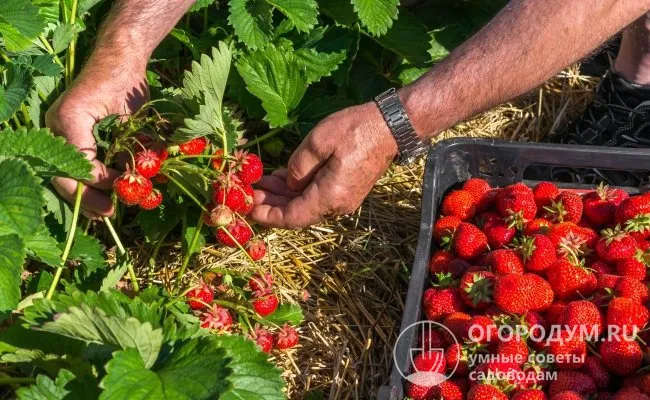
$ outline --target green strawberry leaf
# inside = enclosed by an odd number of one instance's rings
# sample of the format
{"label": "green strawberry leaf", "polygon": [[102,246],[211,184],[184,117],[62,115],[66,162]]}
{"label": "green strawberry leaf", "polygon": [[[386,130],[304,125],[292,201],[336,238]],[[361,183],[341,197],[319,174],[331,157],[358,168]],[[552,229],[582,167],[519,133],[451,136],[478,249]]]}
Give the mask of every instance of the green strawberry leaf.
{"label": "green strawberry leaf", "polygon": [[23,242],[20,237],[14,234],[0,236],[0,243],[3,243],[0,247],[0,321],[5,320],[17,306],[20,300],[21,294],[20,286],[21,280],[22,267],[25,257],[25,251]]}
{"label": "green strawberry leaf", "polygon": [[0,87],[0,122],[9,119],[26,99],[33,83],[33,79],[29,69],[22,65],[8,64],[7,79]]}
{"label": "green strawberry leaf", "polygon": [[63,70],[63,67],[54,61],[54,56],[50,54],[46,54],[44,55],[36,56],[32,62],[31,67],[40,73],[46,76],[56,77],[60,75]]}
{"label": "green strawberry leaf", "polygon": [[354,9],[350,0],[318,0],[319,8],[323,13],[331,17],[339,24],[347,26],[354,26],[358,21],[358,17]]}
{"label": "green strawberry leaf", "polygon": [[3,0],[0,4],[0,36],[3,38],[5,47],[12,52],[19,52],[24,50],[32,45],[32,41],[45,29],[45,19],[39,12],[39,8],[27,0]]}
{"label": "green strawberry leaf", "polygon": [[59,225],[63,226],[65,232],[68,232],[70,227],[72,216],[72,211],[67,202],[60,197],[50,186],[44,186],[43,196],[45,201],[45,207],[47,211]]}
{"label": "green strawberry leaf", "polygon": [[272,324],[277,325],[282,325],[286,323],[291,325],[296,326],[302,323],[304,316],[301,308],[299,305],[286,303],[279,306],[274,313],[264,318],[264,320]]}
{"label": "green strawberry leaf", "polygon": [[313,28],[318,22],[318,5],[315,0],[265,0],[276,8],[288,18],[294,25],[298,31],[307,32]]}
{"label": "green strawberry leaf", "polygon": [[58,241],[52,237],[49,231],[45,225],[42,225],[35,235],[25,239],[25,246],[27,249],[27,255],[44,263],[54,267],[59,267],[63,266],[61,257],[62,251],[59,247]]}
{"label": "green strawberry leaf", "polygon": [[214,1],[216,0],[197,0],[192,6],[189,10],[189,12],[195,12],[207,7],[216,2]]}
{"label": "green strawberry leaf", "polygon": [[36,378],[36,383],[28,387],[19,388],[16,392],[17,398],[20,400],[60,400],[73,398],[70,390],[66,389],[66,385],[70,382],[76,379],[75,375],[71,372],[65,369],[60,369],[55,381],[45,375],[39,374]]}
{"label": "green strawberry leaf", "polygon": [[380,36],[385,34],[393,24],[393,21],[397,19],[398,13],[399,0],[352,0],[353,5],[363,26],[367,28],[370,33],[374,36]]}
{"label": "green strawberry leaf", "polygon": [[84,276],[87,276],[98,270],[104,269],[107,266],[104,253],[104,246],[94,237],[86,235],[78,229],[75,233],[75,237],[73,243],[68,259],[69,261],[81,264],[84,268]]}
{"label": "green strawberry leaf", "polygon": [[272,24],[272,8],[270,4],[263,0],[230,0],[229,3],[230,14],[228,20],[230,24],[234,29],[237,38],[249,48],[253,50],[264,47],[271,39],[273,27]]}
{"label": "green strawberry leaf", "polygon": [[404,8],[400,8],[399,14],[399,18],[386,33],[379,37],[374,38],[378,43],[409,61],[413,65],[419,67],[424,67],[428,66],[431,60],[431,55],[429,51],[431,47],[430,43],[423,39],[429,37],[427,30],[423,23],[414,15]]}
{"label": "green strawberry leaf", "polygon": [[112,360],[107,363],[106,368],[107,373],[100,385],[104,390],[100,396],[100,400],[120,400],[124,399],[141,400],[147,399],[156,400],[172,399],[176,400],[187,399],[218,399],[228,388],[228,379],[230,371],[227,367],[228,361],[225,350],[215,345],[215,340],[210,337],[192,339],[176,346],[169,355],[161,357],[153,367],[145,364],[136,350],[128,349],[114,353]]}
{"label": "green strawberry leaf", "polygon": [[59,23],[57,27],[54,30],[52,38],[52,46],[55,53],[59,53],[67,49],[69,44],[81,30],[80,26],[67,23]]}
{"label": "green strawberry leaf", "polygon": [[163,202],[160,206],[153,210],[139,212],[136,218],[139,225],[143,229],[146,241],[150,243],[153,243],[159,240],[180,222],[182,215],[185,215],[184,209],[170,200],[169,202]]}
{"label": "green strawberry leaf", "polygon": [[92,168],[91,164],[81,152],[75,147],[67,143],[63,137],[55,137],[46,129],[30,129],[21,128],[15,131],[6,129],[0,133],[0,156],[19,156],[29,163],[37,175],[47,177],[62,176],[85,180],[91,178],[90,172]]}
{"label": "green strawberry leaf", "polygon": [[[40,179],[34,175],[26,162],[20,159],[12,158],[5,158],[0,160],[0,233],[15,233],[23,237],[33,236],[39,230],[43,220],[43,208],[44,204],[43,191]],[[6,134],[0,133],[0,143],[3,138]]]}

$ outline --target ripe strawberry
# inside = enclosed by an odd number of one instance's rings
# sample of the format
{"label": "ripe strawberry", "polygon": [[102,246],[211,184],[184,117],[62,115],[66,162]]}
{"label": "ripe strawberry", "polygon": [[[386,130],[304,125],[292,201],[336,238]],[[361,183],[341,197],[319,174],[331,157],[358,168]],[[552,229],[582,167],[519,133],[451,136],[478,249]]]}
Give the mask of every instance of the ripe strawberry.
{"label": "ripe strawberry", "polygon": [[606,229],[601,232],[603,237],[597,242],[596,247],[597,254],[603,261],[615,264],[616,262],[630,258],[631,258],[635,255],[637,248],[637,242],[632,237],[618,229]]}
{"label": "ripe strawberry", "polygon": [[238,178],[231,176],[229,182],[216,181],[213,185],[213,203],[216,205],[224,205],[228,207],[234,212],[242,215],[246,215],[252,211],[253,207],[253,200],[254,192],[252,186],[249,184],[242,183]]}
{"label": "ripe strawberry", "polygon": [[488,249],[487,238],[483,232],[479,228],[472,224],[468,223],[461,223],[457,229],[453,239],[453,249],[459,257],[468,260],[478,257]]}
{"label": "ripe strawberry", "polygon": [[256,325],[254,329],[254,336],[255,334],[254,340],[260,349],[265,353],[270,353],[273,347],[273,343],[274,341],[273,336],[271,332]]}
{"label": "ripe strawberry", "polygon": [[577,333],[591,334],[593,332],[599,337],[603,330],[604,320],[603,316],[594,304],[585,300],[580,300],[569,302],[564,309],[560,318],[560,324],[564,327],[570,329],[574,328]]}
{"label": "ripe strawberry", "polygon": [[253,261],[258,261],[264,258],[266,254],[266,246],[263,240],[256,239],[256,240],[249,241],[245,247],[246,251]]}
{"label": "ripe strawberry", "polygon": [[[253,232],[249,226],[241,219],[235,219],[231,224],[226,227],[221,227],[216,230],[215,236],[220,243],[228,247],[238,247],[238,245],[243,246],[252,238]],[[226,229],[228,233],[224,232]]]}
{"label": "ripe strawberry", "polygon": [[449,272],[449,264],[454,258],[453,254],[446,250],[436,250],[432,255],[429,262],[429,270],[432,276],[438,273],[445,273]]}
{"label": "ripe strawberry", "polygon": [[267,273],[262,276],[259,274],[255,274],[250,277],[248,281],[248,285],[253,292],[263,293],[265,294],[272,288],[273,284],[273,279],[271,274]]}
{"label": "ripe strawberry", "polygon": [[455,216],[440,216],[434,225],[433,234],[436,243],[447,249],[451,246],[453,236],[455,232],[458,227],[463,221],[459,218]]}
{"label": "ripe strawberry", "polygon": [[550,229],[552,223],[546,219],[542,218],[537,218],[528,222],[525,227],[523,233],[527,236],[531,236],[537,234],[541,234],[546,235]]}
{"label": "ripe strawberry", "polygon": [[495,275],[488,271],[468,271],[461,278],[459,287],[462,301],[469,307],[480,310],[485,309],[492,303],[492,291],[495,280]]}
{"label": "ripe strawberry", "polygon": [[205,137],[199,137],[179,145],[180,152],[184,155],[201,155],[207,146],[208,142]]}
{"label": "ripe strawberry", "polygon": [[514,224],[513,226],[523,227],[526,221],[534,219],[537,213],[537,207],[533,193],[533,191],[522,183],[518,183],[507,187],[501,190],[496,196],[496,202],[497,208],[502,216],[508,219],[508,222]]}
{"label": "ripe strawberry", "polygon": [[224,153],[223,149],[218,149],[214,152],[212,160],[211,161],[211,165],[213,169],[218,171],[221,170],[224,160]]}
{"label": "ripe strawberry", "polygon": [[649,297],[649,291],[647,285],[637,280],[627,277],[621,277],[617,281],[613,289],[615,296],[628,298],[637,302],[641,304],[645,304]]}
{"label": "ripe strawberry", "polygon": [[650,396],[646,394],[641,392],[638,388],[634,387],[624,387],[615,393],[611,400],[650,400]]}
{"label": "ripe strawberry", "polygon": [[485,229],[484,228],[487,224],[492,222],[494,220],[498,220],[503,221],[502,217],[499,213],[491,211],[488,211],[477,215],[474,219],[475,224],[481,229]]}
{"label": "ripe strawberry", "polygon": [[447,400],[464,400],[465,397],[468,391],[468,387],[466,379],[453,379],[447,380],[434,387],[434,397],[437,398]]}
{"label": "ripe strawberry", "polygon": [[609,274],[603,274],[598,277],[597,284],[598,293],[603,295],[607,295],[612,292],[615,286],[618,282],[621,277],[617,275]]}
{"label": "ripe strawberry", "polygon": [[214,303],[208,310],[200,315],[201,327],[206,329],[224,331],[229,331],[231,327],[233,322],[232,317],[227,309],[219,306]]}
{"label": "ripe strawberry", "polygon": [[599,389],[604,389],[608,387],[611,379],[611,375],[603,363],[600,357],[592,356],[591,355],[586,357],[585,363],[583,367],[583,371],[593,378],[596,385]]}
{"label": "ripe strawberry", "polygon": [[544,317],[549,325],[555,325],[559,324],[564,310],[568,304],[565,302],[560,300],[556,300],[546,309],[544,313]]}
{"label": "ripe strawberry", "polygon": [[464,273],[469,270],[471,266],[468,262],[460,258],[456,258],[449,262],[447,269],[448,270],[446,273],[450,274],[452,279],[457,279],[461,278]]}
{"label": "ripe strawberry", "polygon": [[459,343],[453,343],[446,348],[445,353],[446,366],[449,371],[453,371],[453,376],[458,377],[463,377],[468,375],[470,371],[469,364],[469,355],[470,351],[467,346]]}
{"label": "ripe strawberry", "polygon": [[527,389],[516,392],[512,399],[513,400],[548,400],[548,398],[542,390],[538,389]]}
{"label": "ripe strawberry", "polygon": [[493,249],[498,249],[509,245],[515,237],[516,231],[513,227],[509,227],[502,219],[493,219],[484,224],[483,231],[487,237],[489,246]]}
{"label": "ripe strawberry", "polygon": [[606,225],[614,221],[617,208],[622,201],[630,196],[625,191],[616,188],[612,189],[605,185],[601,184],[596,190],[587,194],[583,198],[584,210],[584,214],[588,221],[597,226],[601,226]]}
{"label": "ripe strawberry", "polygon": [[155,143],[149,147],[149,150],[153,151],[158,157],[161,163],[168,159],[169,154],[167,148],[161,143]]}
{"label": "ripe strawberry", "polygon": [[550,400],[585,400],[585,397],[577,392],[570,390],[567,390],[560,392],[551,397]]}
{"label": "ripe strawberry", "polygon": [[632,340],[626,340],[621,337],[615,337],[601,343],[600,352],[603,364],[613,373],[620,376],[627,376],[632,374],[641,367],[643,357],[643,353],[638,343]]}
{"label": "ripe strawberry", "polygon": [[580,369],[585,362],[587,351],[586,341],[577,331],[561,330],[550,336],[545,342],[547,353],[555,356],[555,364],[559,369],[566,370],[575,370]]}
{"label": "ripe strawberry", "polygon": [[446,367],[446,361],[444,357],[444,353],[440,351],[432,350],[418,354],[413,360],[413,372],[435,372],[440,374],[444,374]]}
{"label": "ripe strawberry", "polygon": [[485,180],[478,178],[472,178],[467,181],[463,185],[462,189],[471,193],[475,199],[476,203],[477,212],[482,212],[486,211],[491,208],[494,198],[495,192]]}
{"label": "ripe strawberry", "polygon": [[508,400],[508,396],[496,387],[489,384],[479,384],[472,387],[469,391],[467,396],[467,400]]}
{"label": "ripe strawberry", "polygon": [[587,297],[594,293],[597,287],[597,279],[593,273],[588,269],[574,264],[565,258],[560,258],[545,271],[549,283],[558,299],[567,300]]}
{"label": "ripe strawberry", "polygon": [[145,150],[140,152],[135,155],[135,168],[138,173],[142,176],[146,178],[151,178],[158,174],[161,166],[161,161],[157,154],[150,150]]}
{"label": "ripe strawberry", "polygon": [[156,208],[161,204],[163,200],[163,196],[161,192],[157,189],[153,189],[150,194],[146,197],[141,199],[139,203],[139,207],[144,210],[152,210]]}
{"label": "ripe strawberry", "polygon": [[647,274],[647,264],[643,261],[645,261],[645,256],[643,252],[637,251],[634,258],[629,258],[621,260],[616,263],[616,271],[619,275],[624,276],[641,281],[645,279]]}
{"label": "ripe strawberry", "polygon": [[551,205],[552,201],[556,199],[560,192],[557,186],[550,182],[539,182],[533,190],[534,199],[537,206],[538,210],[542,210],[543,208]]}
{"label": "ripe strawberry", "polygon": [[632,219],[644,215],[650,214],[650,194],[644,194],[630,197],[622,202],[619,206],[616,212],[616,223],[623,224]]}
{"label": "ripe strawberry", "polygon": [[276,333],[275,342],[276,347],[281,350],[285,350],[294,347],[298,344],[299,338],[297,330],[285,323],[285,325]]}
{"label": "ripe strawberry", "polygon": [[469,320],[466,327],[468,334],[467,336],[471,342],[482,344],[486,344],[495,340],[498,338],[498,328],[494,320],[488,316],[480,315],[476,315]]}
{"label": "ripe strawberry", "polygon": [[453,312],[444,318],[443,325],[449,329],[453,335],[452,338],[446,330],[443,331],[443,335],[445,336],[445,341],[449,343],[453,343],[455,339],[461,341],[467,338],[467,334],[468,324],[472,318],[470,315],[463,312]]}
{"label": "ripe strawberry", "polygon": [[[642,242],[650,238],[650,213],[646,214],[642,214],[630,219],[625,222],[625,228],[626,232],[630,234],[633,238],[639,242]],[[650,196],[648,196],[649,201],[650,200]]]}
{"label": "ripe strawberry", "polygon": [[226,206],[222,205],[216,205],[209,204],[207,207],[208,211],[203,213],[203,220],[206,225],[212,227],[224,227],[230,225],[234,220],[235,216],[231,209]]}
{"label": "ripe strawberry", "polygon": [[546,207],[545,218],[559,223],[568,222],[578,223],[582,220],[583,204],[581,196],[573,192],[562,192],[552,201],[551,205]]}
{"label": "ripe strawberry", "polygon": [[548,393],[552,400],[557,394],[566,391],[573,391],[584,397],[592,395],[597,392],[596,384],[590,376],[584,373],[576,371],[558,371],[556,379],[550,382]]}
{"label": "ripe strawberry", "polygon": [[536,234],[531,236],[526,236],[517,242],[521,253],[523,257],[524,266],[526,271],[535,272],[541,272],[545,270],[557,260],[555,247],[548,237],[540,234]]}
{"label": "ripe strawberry", "polygon": [[451,313],[464,310],[465,306],[460,297],[459,290],[456,288],[444,288],[440,289],[434,288],[429,288],[424,292],[423,299],[423,307],[426,315],[429,320],[440,322]]}
{"label": "ripe strawberry", "polygon": [[551,227],[548,233],[549,238],[556,248],[558,255],[565,257],[570,257],[574,262],[578,262],[583,256],[588,255],[595,246],[599,237],[597,233],[591,229],[581,227],[571,222],[565,222]]}
{"label": "ripe strawberry", "polygon": [[649,317],[648,309],[634,300],[622,297],[618,297],[611,300],[608,307],[606,315],[606,323],[610,326],[617,326],[625,336],[630,336],[637,331],[642,329],[648,321]]}
{"label": "ripe strawberry", "polygon": [[405,390],[407,398],[414,400],[429,400],[433,398],[435,391],[435,386],[437,382],[432,382],[430,376],[426,374],[417,374],[407,382]]}
{"label": "ripe strawberry", "polygon": [[188,300],[188,304],[192,310],[197,310],[202,309],[206,307],[205,303],[209,304],[213,301],[214,295],[212,289],[206,284],[203,281],[199,286],[187,292],[186,296]]}
{"label": "ripe strawberry", "polygon": [[494,302],[504,311],[516,314],[522,314],[528,311],[541,311],[547,308],[553,301],[553,292],[548,282],[539,276],[531,273],[523,274],[510,274],[497,277],[496,283],[494,289]]}
{"label": "ripe strawberry", "polygon": [[599,277],[602,275],[607,274],[613,275],[617,274],[616,270],[612,266],[601,261],[594,261],[591,265],[590,267],[593,271],[596,276]]}
{"label": "ripe strawberry", "polygon": [[113,184],[113,188],[121,202],[128,206],[133,206],[138,204],[140,200],[148,197],[153,189],[153,185],[150,180],[140,175],[136,172],[131,172],[128,168],[120,177],[116,178]]}
{"label": "ripe strawberry", "polygon": [[278,307],[279,302],[277,296],[274,294],[269,294],[264,296],[253,299],[251,303],[254,310],[257,314],[263,317],[267,316],[275,312]]}
{"label": "ripe strawberry", "polygon": [[525,341],[520,336],[516,335],[512,335],[511,337],[499,342],[497,346],[496,354],[508,360],[510,360],[522,366],[528,359],[529,353],[529,349]]}
{"label": "ripe strawberry", "polygon": [[242,182],[249,184],[257,183],[261,178],[263,174],[263,164],[259,157],[255,154],[239,150],[234,153],[235,158],[235,162],[233,170]]}
{"label": "ripe strawberry", "polygon": [[500,249],[489,253],[486,260],[491,267],[491,269],[495,275],[516,274],[520,274],[524,273],[524,265],[520,256],[517,251],[506,249]]}
{"label": "ripe strawberry", "polygon": [[476,201],[472,193],[464,190],[456,190],[447,195],[443,200],[441,213],[445,216],[455,216],[459,218],[463,221],[468,221],[473,218],[476,212]]}

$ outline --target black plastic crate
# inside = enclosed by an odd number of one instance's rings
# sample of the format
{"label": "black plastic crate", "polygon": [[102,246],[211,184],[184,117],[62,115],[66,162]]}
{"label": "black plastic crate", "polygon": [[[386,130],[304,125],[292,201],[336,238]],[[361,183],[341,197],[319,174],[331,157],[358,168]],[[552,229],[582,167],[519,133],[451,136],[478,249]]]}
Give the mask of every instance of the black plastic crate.
{"label": "black plastic crate", "polygon": [[[531,187],[543,179],[553,181],[560,187],[591,189],[602,181],[624,189],[630,193],[644,192],[649,190],[648,180],[650,175],[650,149],[606,148],[602,147],[528,143],[477,139],[451,139],[437,144],[427,157],[424,176],[420,230],[400,332],[421,319],[421,306],[423,294],[428,277],[428,263],[432,248],[432,232],[440,200],[450,190],[472,177],[480,177],[488,181],[492,187],[503,186],[523,181]],[[410,336],[400,341],[400,346],[395,349],[395,358],[388,386],[383,386],[377,395],[380,400],[400,400],[404,398],[403,389],[404,381],[399,371],[410,371],[410,351],[418,339],[412,330]]]}

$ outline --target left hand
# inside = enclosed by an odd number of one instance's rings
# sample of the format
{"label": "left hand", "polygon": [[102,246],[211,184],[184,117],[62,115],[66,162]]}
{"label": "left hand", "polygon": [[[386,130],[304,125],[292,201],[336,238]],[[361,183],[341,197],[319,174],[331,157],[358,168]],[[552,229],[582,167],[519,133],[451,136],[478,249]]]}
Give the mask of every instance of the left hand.
{"label": "left hand", "polygon": [[397,145],[380,112],[374,103],[367,103],[362,105],[351,107],[330,115],[318,124],[301,144],[289,160],[288,168],[275,171],[271,176],[266,176],[259,182],[259,190],[255,191],[255,207],[251,215],[256,222],[273,227],[299,229],[331,217],[350,213],[358,208],[375,183],[389,166],[397,152]]}

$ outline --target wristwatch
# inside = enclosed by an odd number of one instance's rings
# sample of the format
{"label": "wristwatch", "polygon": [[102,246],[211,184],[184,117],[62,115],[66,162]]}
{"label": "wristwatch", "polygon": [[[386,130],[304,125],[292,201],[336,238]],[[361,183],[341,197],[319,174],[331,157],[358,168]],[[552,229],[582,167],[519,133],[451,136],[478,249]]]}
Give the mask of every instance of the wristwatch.
{"label": "wristwatch", "polygon": [[429,151],[431,144],[423,141],[417,136],[400,99],[397,95],[395,89],[393,88],[379,95],[374,99],[382,115],[396,141],[398,146],[398,154],[394,162],[398,165],[407,165],[412,163]]}

